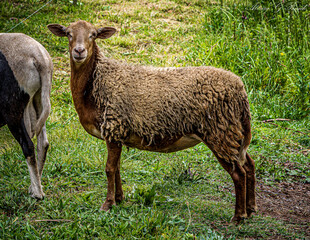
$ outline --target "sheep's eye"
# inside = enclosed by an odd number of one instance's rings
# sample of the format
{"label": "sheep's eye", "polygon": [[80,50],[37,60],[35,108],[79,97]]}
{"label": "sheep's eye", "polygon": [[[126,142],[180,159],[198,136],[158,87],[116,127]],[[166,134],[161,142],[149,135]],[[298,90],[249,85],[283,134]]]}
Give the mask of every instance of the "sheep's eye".
{"label": "sheep's eye", "polygon": [[72,35],[69,33],[67,33],[67,37],[70,39],[72,39]]}

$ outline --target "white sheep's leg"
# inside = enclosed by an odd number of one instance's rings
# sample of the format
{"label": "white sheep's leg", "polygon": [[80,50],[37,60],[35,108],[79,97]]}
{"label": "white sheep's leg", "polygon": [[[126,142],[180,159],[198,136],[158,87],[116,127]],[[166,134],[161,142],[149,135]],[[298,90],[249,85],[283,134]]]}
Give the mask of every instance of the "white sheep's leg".
{"label": "white sheep's leg", "polygon": [[120,172],[120,158],[119,158],[116,171],[115,178],[116,188],[115,199],[116,203],[119,203],[123,201],[124,197],[122,186]]}
{"label": "white sheep's leg", "polygon": [[108,157],[106,167],[106,172],[108,183],[107,191],[107,195],[106,199],[104,203],[101,207],[100,210],[108,211],[113,205],[116,205],[115,200],[115,182],[117,169],[121,154],[122,148],[118,143],[110,142],[106,141],[108,152]]}
{"label": "white sheep's leg", "polygon": [[31,183],[29,190],[29,192],[33,198],[42,199],[44,198],[44,194],[41,187],[41,183],[39,175],[36,161],[35,156],[34,145],[29,136],[25,127],[23,119],[22,119],[18,122],[10,122],[8,125],[9,128],[14,137],[19,143],[23,151],[24,155],[26,158],[29,171],[30,175]]}
{"label": "white sheep's leg", "polygon": [[47,137],[45,123],[41,131],[37,138],[37,152],[38,160],[37,162],[40,179],[41,179],[44,166],[46,159],[47,151],[49,147],[49,143]]}
{"label": "white sheep's leg", "polygon": [[32,197],[38,199],[43,199],[45,194],[43,192],[41,184],[41,180],[39,174],[39,172],[37,166],[35,157],[28,157],[27,159],[27,163],[31,181],[31,184],[29,188],[29,195],[30,193]]}
{"label": "white sheep's leg", "polygon": [[34,123],[38,120],[36,120],[37,117],[35,109],[31,100],[28,104],[24,111],[24,115],[23,118],[25,126],[26,129],[28,134],[31,139],[34,137],[35,133],[34,129],[35,125]]}

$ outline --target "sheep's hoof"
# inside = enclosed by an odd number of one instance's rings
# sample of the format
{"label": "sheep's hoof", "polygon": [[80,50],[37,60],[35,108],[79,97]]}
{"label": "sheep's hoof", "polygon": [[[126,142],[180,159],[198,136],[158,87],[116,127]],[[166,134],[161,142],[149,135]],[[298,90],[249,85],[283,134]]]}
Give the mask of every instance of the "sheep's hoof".
{"label": "sheep's hoof", "polygon": [[115,200],[117,204],[121,203],[124,199],[124,195],[122,194],[120,195],[115,196]]}
{"label": "sheep's hoof", "polygon": [[236,216],[232,217],[231,222],[233,222],[237,224],[241,223],[243,220],[247,218],[247,217],[246,213],[245,215],[238,216],[234,215]]}
{"label": "sheep's hoof", "polygon": [[107,212],[108,211],[112,208],[113,205],[116,206],[115,202],[113,203],[107,202],[107,201],[101,206],[100,210],[103,211]]}
{"label": "sheep's hoof", "polygon": [[34,188],[31,184],[28,191],[32,198],[34,198],[38,200],[43,200],[45,195],[43,191],[42,190],[42,186],[41,189],[38,189]]}
{"label": "sheep's hoof", "polygon": [[252,213],[254,213],[258,211],[258,207],[255,205],[254,207],[248,208],[247,209],[247,216],[250,217],[251,217]]}

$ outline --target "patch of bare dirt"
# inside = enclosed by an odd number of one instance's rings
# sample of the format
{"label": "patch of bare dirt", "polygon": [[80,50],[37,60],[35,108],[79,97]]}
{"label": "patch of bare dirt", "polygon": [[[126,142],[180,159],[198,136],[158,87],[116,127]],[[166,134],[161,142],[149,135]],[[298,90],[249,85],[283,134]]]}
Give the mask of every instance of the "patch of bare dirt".
{"label": "patch of bare dirt", "polygon": [[290,224],[296,231],[301,232],[305,234],[310,237],[310,184],[297,182],[291,183],[282,182],[277,184],[273,186],[269,186],[259,183],[257,185],[257,202],[259,209],[259,213],[265,216],[270,216],[274,218],[278,219]]}

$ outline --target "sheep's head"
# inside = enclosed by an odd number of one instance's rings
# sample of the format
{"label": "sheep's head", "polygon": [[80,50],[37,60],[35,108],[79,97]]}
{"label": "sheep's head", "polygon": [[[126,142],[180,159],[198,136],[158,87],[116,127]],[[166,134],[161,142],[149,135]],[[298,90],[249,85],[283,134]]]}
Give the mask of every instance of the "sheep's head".
{"label": "sheep's head", "polygon": [[48,27],[51,32],[55,35],[61,37],[68,37],[69,42],[69,46],[70,56],[74,64],[78,65],[78,66],[85,62],[90,58],[93,53],[94,47],[94,42],[96,38],[106,39],[112,36],[116,31],[116,29],[109,27],[105,27],[96,29],[92,24],[85,21],[79,21],[72,23],[67,27],[58,24],[49,24]]}

